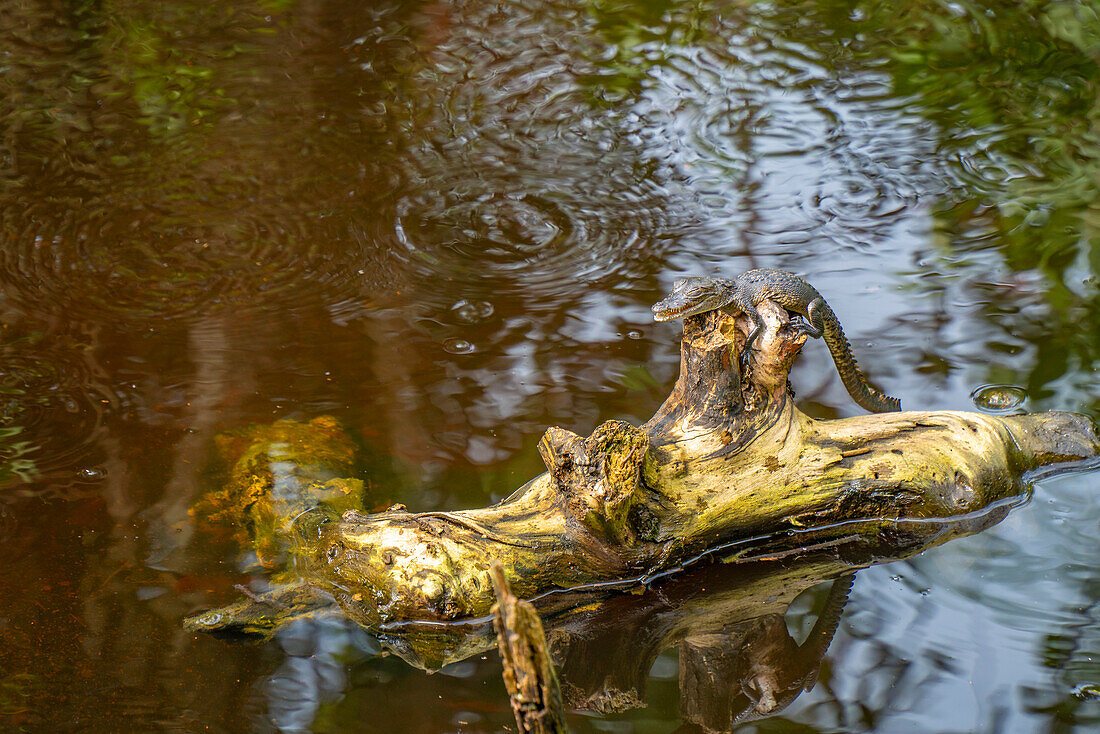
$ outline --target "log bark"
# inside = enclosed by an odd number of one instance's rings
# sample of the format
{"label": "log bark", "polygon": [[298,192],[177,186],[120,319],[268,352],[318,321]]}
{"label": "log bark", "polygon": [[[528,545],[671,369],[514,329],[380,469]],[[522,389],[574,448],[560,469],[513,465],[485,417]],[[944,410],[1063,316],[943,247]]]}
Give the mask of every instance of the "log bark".
{"label": "log bark", "polygon": [[681,347],[681,372],[673,392],[654,417],[641,427],[608,420],[585,438],[560,428],[549,428],[538,447],[548,469],[498,505],[465,511],[412,513],[401,510],[369,515],[349,510],[340,521],[309,525],[302,539],[298,567],[305,580],[334,599],[354,621],[387,634],[412,621],[441,622],[488,615],[494,600],[489,564],[498,559],[517,596],[530,598],[562,589],[634,581],[648,582],[713,554],[727,560],[773,557],[855,540],[909,547],[939,542],[957,532],[959,518],[1019,501],[1026,491],[1029,470],[1096,456],[1100,447],[1093,425],[1082,415],[1055,413],[999,417],[956,411],[890,413],[827,421],[813,420],[794,407],[787,374],[806,339],[779,307],[766,301],[758,308],[766,326],[756,341],[751,368],[742,375],[738,357],[751,323],[717,310],[686,319]]}
{"label": "log bark", "polygon": [[503,667],[503,676],[519,731],[528,734],[568,734],[559,684],[549,655],[545,632],[538,614],[530,603],[517,599],[511,591],[499,564],[494,564],[490,570],[497,602],[493,607],[494,624]]}

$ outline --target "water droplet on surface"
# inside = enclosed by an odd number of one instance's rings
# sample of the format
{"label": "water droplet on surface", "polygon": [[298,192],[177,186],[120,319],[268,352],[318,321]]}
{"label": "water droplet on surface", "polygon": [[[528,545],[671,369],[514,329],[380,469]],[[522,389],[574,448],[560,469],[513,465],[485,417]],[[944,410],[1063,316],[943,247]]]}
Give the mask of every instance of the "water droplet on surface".
{"label": "water droplet on surface", "polygon": [[631,330],[626,333],[626,335],[629,339],[636,340],[641,339],[643,335],[641,331],[637,330]]}
{"label": "water droplet on surface", "polygon": [[457,338],[451,338],[444,341],[443,346],[444,350],[452,354],[468,354],[473,352],[477,349],[471,342]]}
{"label": "water droplet on surface", "polygon": [[1026,391],[1022,388],[1010,385],[983,385],[975,389],[970,396],[975,406],[982,412],[997,414],[1012,412],[1023,412],[1022,406],[1027,397]]}
{"label": "water droplet on surface", "polygon": [[474,323],[489,318],[495,309],[491,303],[484,301],[471,302],[464,299],[455,303],[451,308],[458,320],[467,323]]}

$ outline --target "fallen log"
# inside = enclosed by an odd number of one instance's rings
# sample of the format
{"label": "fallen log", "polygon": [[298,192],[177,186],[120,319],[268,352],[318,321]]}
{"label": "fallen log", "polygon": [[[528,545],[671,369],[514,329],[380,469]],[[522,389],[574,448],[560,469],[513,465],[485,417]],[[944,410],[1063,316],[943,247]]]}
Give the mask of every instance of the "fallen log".
{"label": "fallen log", "polygon": [[738,357],[753,322],[716,310],[685,319],[679,379],[669,398],[650,421],[640,427],[609,420],[586,437],[558,428],[548,429],[538,447],[548,469],[498,505],[468,511],[412,513],[400,509],[369,515],[352,509],[336,522],[307,522],[301,533],[297,567],[306,583],[333,599],[354,622],[385,632],[412,620],[441,622],[488,615],[495,598],[488,567],[497,559],[517,596],[528,599],[553,590],[635,581],[647,583],[715,553],[727,560],[766,558],[863,539],[879,544],[929,545],[947,538],[945,520],[962,518],[1023,495],[1031,469],[1096,457],[1100,443],[1089,419],[1065,412],[1000,417],[957,411],[884,413],[822,422],[796,410],[788,382],[789,371],[806,338],[781,307],[766,301],[757,306],[765,325],[755,342],[751,367],[742,374]]}

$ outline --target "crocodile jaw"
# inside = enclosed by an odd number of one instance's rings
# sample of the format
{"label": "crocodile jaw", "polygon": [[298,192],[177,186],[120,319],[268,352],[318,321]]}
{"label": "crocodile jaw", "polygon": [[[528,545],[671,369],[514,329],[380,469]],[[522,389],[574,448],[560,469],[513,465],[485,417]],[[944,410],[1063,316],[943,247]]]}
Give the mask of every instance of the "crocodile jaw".
{"label": "crocodile jaw", "polygon": [[655,320],[659,322],[683,318],[719,308],[729,303],[716,295],[700,301],[688,301],[671,296],[654,305],[652,309]]}
{"label": "crocodile jaw", "polygon": [[710,279],[692,278],[678,282],[671,293],[651,308],[656,321],[665,321],[687,317],[724,307],[732,301],[734,294],[728,282],[720,282]]}

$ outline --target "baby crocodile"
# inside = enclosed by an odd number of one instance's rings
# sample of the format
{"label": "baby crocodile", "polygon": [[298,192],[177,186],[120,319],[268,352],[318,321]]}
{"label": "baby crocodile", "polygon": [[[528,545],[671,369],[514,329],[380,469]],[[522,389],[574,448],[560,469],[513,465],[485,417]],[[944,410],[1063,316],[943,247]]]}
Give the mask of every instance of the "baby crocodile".
{"label": "baby crocodile", "polygon": [[857,404],[872,412],[890,412],[900,410],[900,401],[884,394],[870,386],[856,363],[839,321],[832,310],[816,289],[799,277],[784,271],[769,269],[755,269],[743,273],[733,280],[709,277],[693,277],[677,281],[672,292],[652,308],[656,321],[663,321],[685,317],[729,306],[738,312],[744,313],[753,321],[754,327],[745,342],[744,354],[748,355],[764,324],[755,307],[764,300],[771,300],[788,310],[804,317],[807,322],[799,326],[809,336],[824,337],[844,385]]}

